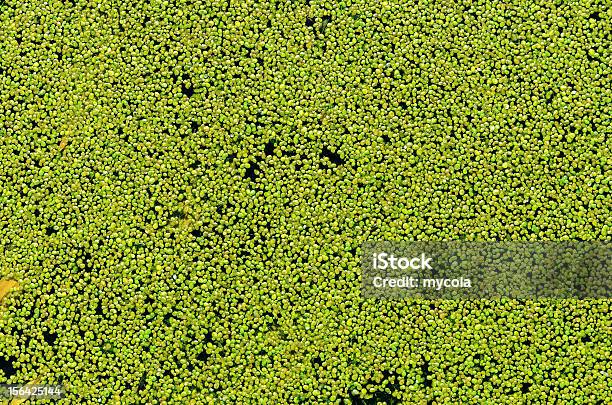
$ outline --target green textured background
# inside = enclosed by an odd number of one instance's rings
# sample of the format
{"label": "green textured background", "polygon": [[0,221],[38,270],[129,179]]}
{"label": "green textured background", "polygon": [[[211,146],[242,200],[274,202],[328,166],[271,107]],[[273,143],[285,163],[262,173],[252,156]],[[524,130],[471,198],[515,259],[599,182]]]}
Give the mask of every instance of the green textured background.
{"label": "green textured background", "polygon": [[612,396],[610,380],[612,341],[609,300],[546,302],[379,302],[360,298],[360,245],[367,240],[610,240],[611,20],[610,2],[453,2],[449,1],[239,2],[9,1],[0,6],[0,272],[21,281],[19,291],[5,298],[0,321],[0,381],[63,383],[69,392],[63,403],[299,403],[482,403],[606,403]]}

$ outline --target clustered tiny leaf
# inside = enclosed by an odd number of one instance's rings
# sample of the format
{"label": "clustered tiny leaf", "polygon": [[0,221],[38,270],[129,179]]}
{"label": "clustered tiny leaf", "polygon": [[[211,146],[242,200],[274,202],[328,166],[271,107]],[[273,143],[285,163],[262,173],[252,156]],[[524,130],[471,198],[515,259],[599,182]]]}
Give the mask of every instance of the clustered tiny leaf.
{"label": "clustered tiny leaf", "polygon": [[433,403],[606,403],[612,396],[609,300],[513,301],[379,301],[361,297],[359,256],[365,240],[610,240],[610,146],[612,101],[611,8],[608,2],[587,0],[506,2],[363,0],[326,1],[180,0],[125,1],[91,0],[4,0],[0,7],[0,279],[20,286],[5,295],[0,312],[0,383],[63,384],[67,395],[59,403],[272,403]]}

